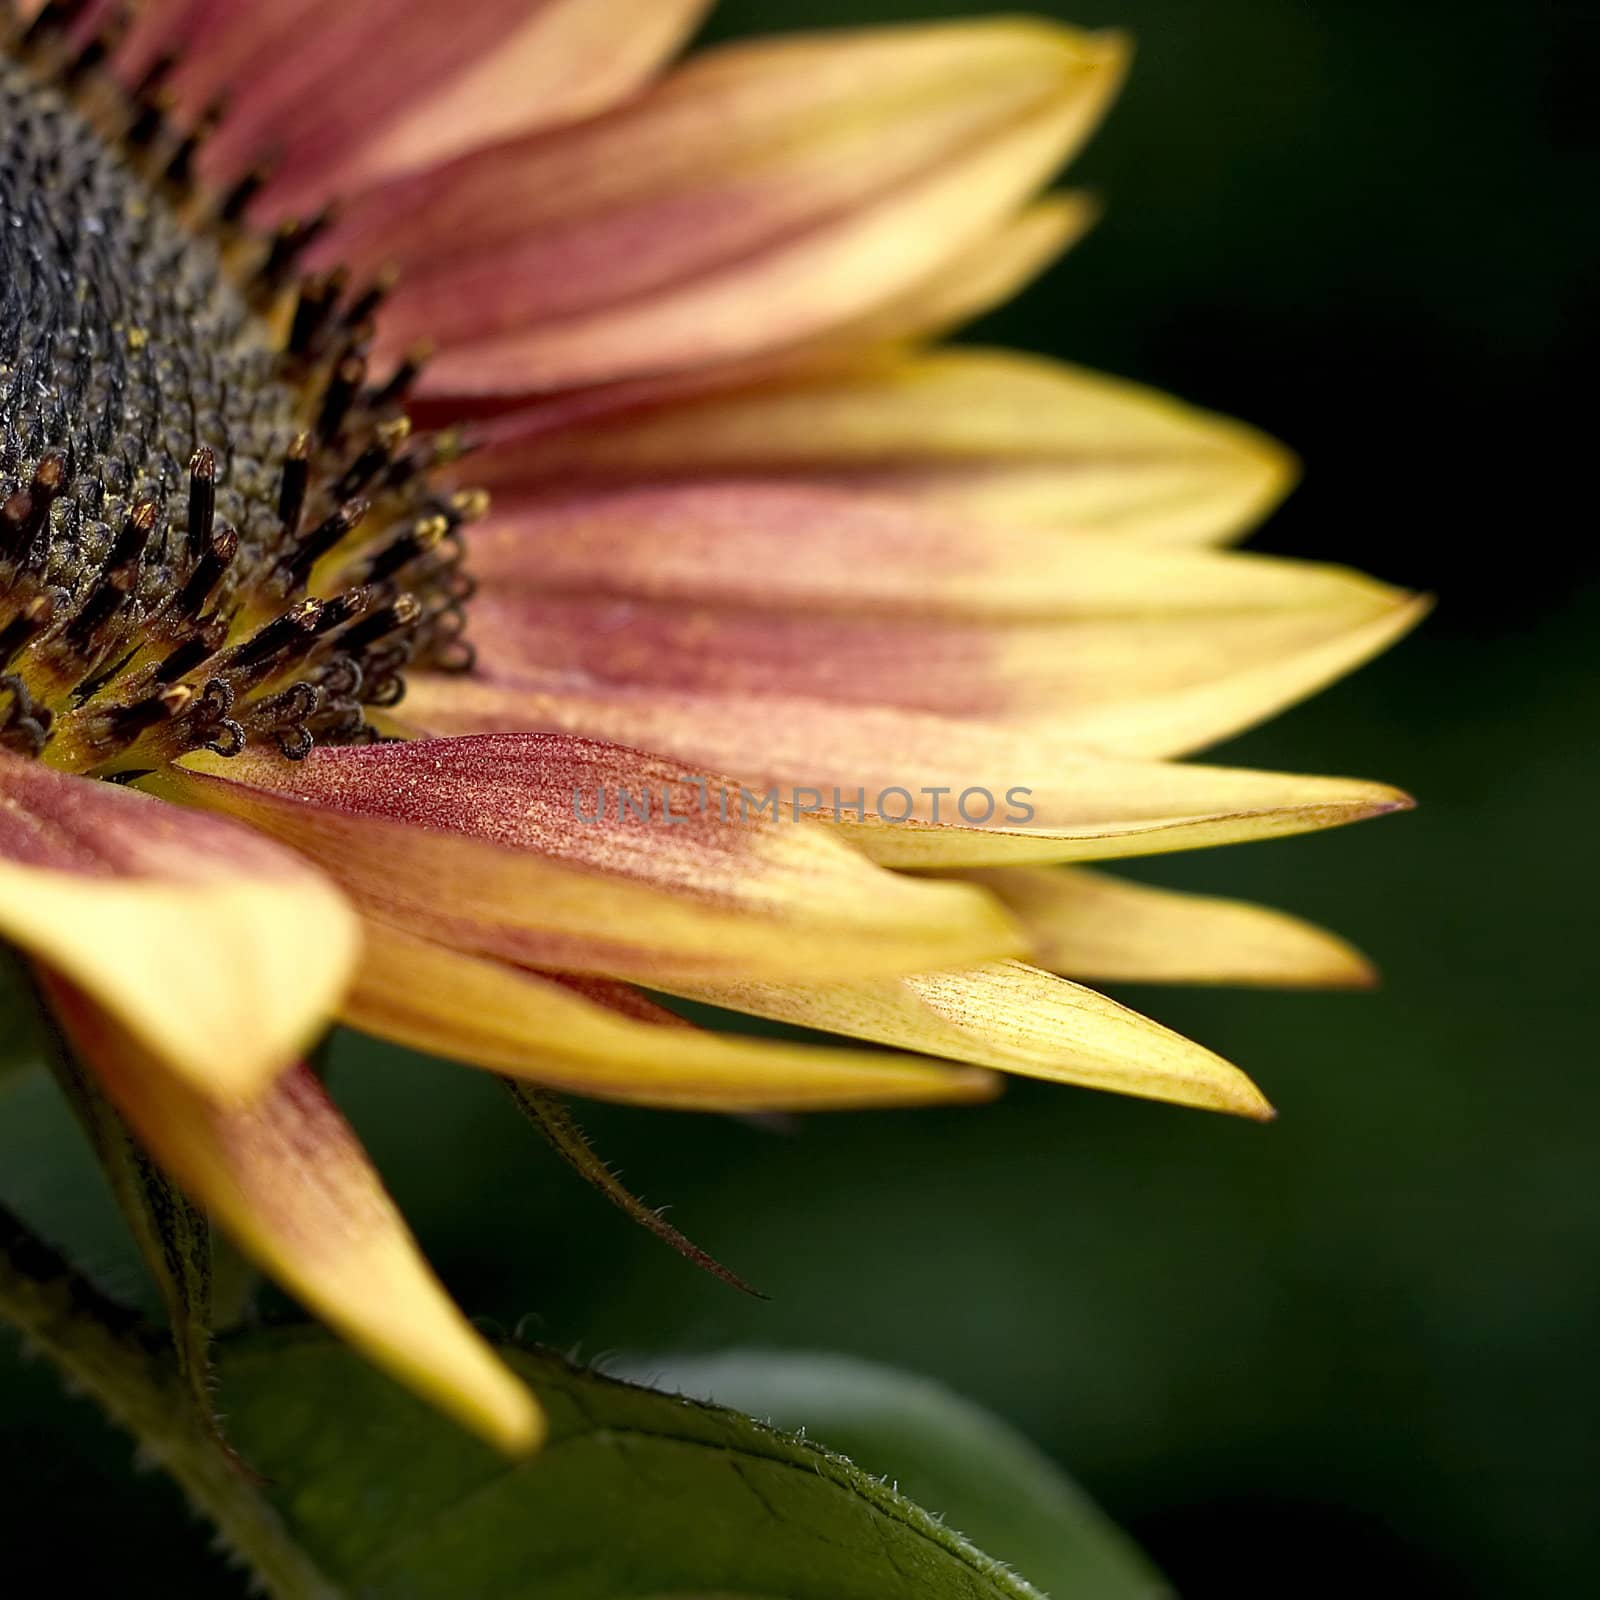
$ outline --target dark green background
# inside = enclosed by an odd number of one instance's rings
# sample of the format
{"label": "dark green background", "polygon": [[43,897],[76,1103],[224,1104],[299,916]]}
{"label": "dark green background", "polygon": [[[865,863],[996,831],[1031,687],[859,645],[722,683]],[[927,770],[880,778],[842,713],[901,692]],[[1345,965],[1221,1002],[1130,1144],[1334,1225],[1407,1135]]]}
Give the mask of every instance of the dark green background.
{"label": "dark green background", "polygon": [[[1073,20],[1128,25],[1140,41],[1131,87],[1074,176],[1106,195],[1108,219],[1066,263],[983,332],[1152,381],[1270,427],[1307,458],[1308,479],[1257,547],[1348,560],[1442,596],[1436,620],[1375,667],[1224,752],[1228,760],[1383,777],[1417,793],[1419,813],[1340,834],[1166,860],[1145,876],[1272,900],[1340,928],[1382,962],[1382,993],[1336,997],[1147,991],[1130,998],[1245,1065],[1283,1112],[1271,1129],[1021,1082],[992,1110],[814,1119],[791,1135],[720,1120],[595,1110],[589,1129],[633,1184],[775,1298],[749,1303],[678,1261],[564,1174],[482,1078],[358,1047],[342,1050],[336,1084],[436,1261],[468,1307],[580,1352],[754,1342],[847,1349],[942,1377],[1021,1424],[1143,1538],[1188,1595],[1338,1595],[1388,1582],[1415,1596],[1572,1596],[1594,1586],[1599,1212],[1595,1046],[1597,569],[1591,499],[1594,132],[1582,122],[1593,80],[1574,6],[1257,0],[1084,0]],[[65,1583],[154,1592],[235,1593],[167,1487],[132,1471],[128,1447],[7,1347],[0,1373],[0,1487],[8,1562],[33,1552]],[[42,1094],[22,1093],[0,1190],[74,1237],[110,1237],[87,1169]],[[716,32],[982,10],[935,0],[726,0]],[[133,1281],[107,1242],[98,1262],[115,1281]]]}

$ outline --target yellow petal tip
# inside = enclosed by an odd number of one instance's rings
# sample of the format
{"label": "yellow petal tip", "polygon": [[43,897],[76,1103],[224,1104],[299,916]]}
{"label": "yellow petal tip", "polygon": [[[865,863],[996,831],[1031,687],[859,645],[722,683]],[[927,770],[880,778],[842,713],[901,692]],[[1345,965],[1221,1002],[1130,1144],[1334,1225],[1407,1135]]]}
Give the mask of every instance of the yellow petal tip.
{"label": "yellow petal tip", "polygon": [[1005,1090],[1005,1076],[999,1073],[979,1068],[951,1068],[945,1075],[949,1086],[948,1103],[986,1103],[998,1099]]}
{"label": "yellow petal tip", "polygon": [[1326,990],[1349,991],[1369,991],[1379,987],[1380,975],[1377,965],[1353,945],[1326,930],[1305,925],[1306,934],[1316,937],[1320,947],[1320,959],[1307,965],[1304,973],[1294,986]]}
{"label": "yellow petal tip", "polygon": [[485,1431],[494,1446],[510,1459],[521,1460],[530,1458],[542,1449],[548,1437],[548,1423],[543,1409],[529,1392],[523,1389],[516,1397],[510,1398],[502,1411],[485,1420]]}
{"label": "yellow petal tip", "polygon": [[1412,811],[1417,807],[1417,800],[1407,792],[1387,785],[1373,784],[1371,797],[1353,801],[1350,805],[1350,820],[1356,821]]}
{"label": "yellow petal tip", "polygon": [[1204,1094],[1179,1102],[1264,1124],[1275,1121],[1279,1113],[1245,1073],[1228,1063],[1219,1062],[1219,1069],[1211,1077]]}
{"label": "yellow petal tip", "polygon": [[1132,33],[1115,27],[1090,31],[1085,37],[1092,51],[1107,62],[1125,66],[1131,62],[1135,49]]}

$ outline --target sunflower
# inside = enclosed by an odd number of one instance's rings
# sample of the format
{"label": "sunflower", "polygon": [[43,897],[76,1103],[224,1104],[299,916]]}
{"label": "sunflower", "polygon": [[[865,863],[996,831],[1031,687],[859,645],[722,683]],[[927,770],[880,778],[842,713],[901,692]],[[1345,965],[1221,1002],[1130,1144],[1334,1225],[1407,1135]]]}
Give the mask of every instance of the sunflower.
{"label": "sunflower", "polygon": [[[537,1440],[539,1410],[452,1305],[303,1056],[332,1020],[552,1090],[661,1107],[756,1111],[984,1099],[1008,1071],[1266,1117],[1262,1096],[1229,1064],[1067,977],[1359,984],[1366,966],[1340,941],[1272,911],[1125,884],[1080,863],[1317,829],[1406,806],[1384,785],[1172,762],[1278,710],[1384,648],[1418,617],[1417,600],[1344,570],[1216,551],[1272,507],[1294,475],[1285,451],[1244,427],[1084,370],[934,341],[1038,273],[1093,220],[1087,198],[1038,192],[1101,118],[1126,64],[1121,38],[1014,20],[799,36],[729,46],[668,66],[706,7],[698,0],[153,0],[138,11],[82,0],[11,12],[0,73],[0,933],[27,957],[94,1094],[247,1254],[373,1359],[509,1450]],[[644,989],[869,1042],[838,1048],[695,1029]]]}

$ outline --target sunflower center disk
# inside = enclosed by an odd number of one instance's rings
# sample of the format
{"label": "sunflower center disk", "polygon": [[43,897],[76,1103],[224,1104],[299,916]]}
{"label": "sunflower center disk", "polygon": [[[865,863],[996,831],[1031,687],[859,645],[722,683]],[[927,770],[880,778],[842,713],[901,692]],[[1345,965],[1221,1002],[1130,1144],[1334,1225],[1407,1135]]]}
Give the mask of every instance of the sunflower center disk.
{"label": "sunflower center disk", "polygon": [[370,384],[366,358],[384,285],[349,292],[343,272],[295,278],[295,261],[319,225],[291,222],[263,240],[240,222],[260,179],[248,174],[231,193],[204,193],[191,176],[208,118],[189,131],[170,125],[157,71],[131,92],[110,78],[114,43],[14,37],[0,55],[0,747],[76,772],[113,777],[150,769],[202,747],[227,755],[261,741],[296,759],[318,743],[379,738],[369,712],[399,700],[408,662],[455,670],[468,666],[459,527],[485,507],[482,494],[439,490],[430,473],[456,451],[450,435],[414,436],[402,404],[414,366]]}

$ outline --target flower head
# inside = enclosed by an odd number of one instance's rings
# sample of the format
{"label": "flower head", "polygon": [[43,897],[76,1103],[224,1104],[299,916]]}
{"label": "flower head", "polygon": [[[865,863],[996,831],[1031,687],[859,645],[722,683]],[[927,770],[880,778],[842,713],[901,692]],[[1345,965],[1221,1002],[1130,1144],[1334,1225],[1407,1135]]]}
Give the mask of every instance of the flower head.
{"label": "flower head", "polygon": [[[799,37],[728,47],[664,68],[705,7],[696,0],[351,0],[332,10],[303,1],[152,0],[129,31],[120,9],[93,1],[22,7],[0,62],[0,932],[34,959],[66,1033],[139,1138],[265,1268],[383,1364],[510,1448],[537,1436],[537,1410],[449,1303],[301,1054],[332,1019],[553,1089],[670,1108],[805,1109],[984,1098],[1009,1071],[1262,1116],[1267,1104],[1237,1069],[1067,977],[1359,983],[1365,964],[1335,939],[1270,911],[1129,886],[1079,863],[1327,827],[1408,803],[1379,784],[1174,763],[1346,672],[1412,625],[1416,601],[1346,571],[1213,551],[1269,510],[1293,474],[1284,452],[1247,429],[1110,379],[1007,353],[929,348],[942,331],[1005,297],[1088,226],[1088,201],[1036,192],[1094,127],[1122,76],[1122,40],[1017,20]],[[865,1052],[699,1031],[636,986],[890,1046]]]}

